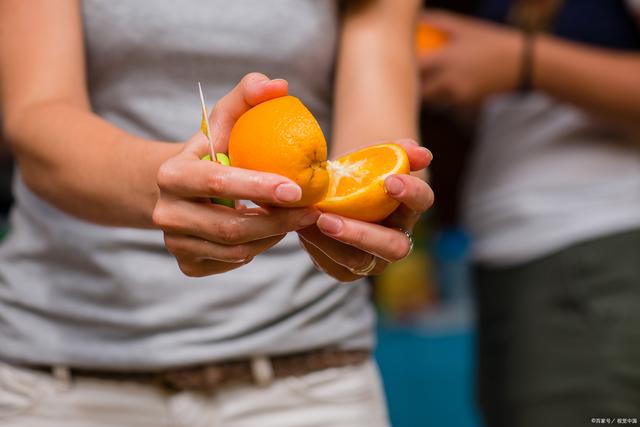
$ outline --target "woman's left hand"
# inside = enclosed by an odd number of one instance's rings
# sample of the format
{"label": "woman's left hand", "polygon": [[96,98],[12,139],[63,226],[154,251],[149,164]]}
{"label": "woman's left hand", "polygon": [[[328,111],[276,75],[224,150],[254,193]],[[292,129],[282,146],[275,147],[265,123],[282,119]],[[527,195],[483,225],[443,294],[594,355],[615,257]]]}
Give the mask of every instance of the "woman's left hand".
{"label": "woman's left hand", "polygon": [[419,63],[423,100],[431,105],[445,107],[477,107],[489,96],[515,90],[519,85],[522,72],[521,63],[523,44],[523,35],[516,30],[484,21],[447,12],[434,10],[427,10],[420,19],[424,22],[446,33],[448,37],[448,43],[434,52],[419,56]]}
{"label": "woman's left hand", "polygon": [[[385,185],[388,195],[402,203],[382,224],[373,224],[332,214],[321,214],[315,226],[298,231],[301,243],[310,255],[318,268],[342,282],[350,282],[368,275],[381,274],[390,263],[402,259],[410,253],[413,243],[408,236],[422,213],[432,206],[434,199],[433,192],[427,183],[417,177],[409,175],[393,175],[386,178]],[[403,140],[395,142],[404,148],[408,155],[412,171],[419,171],[425,169],[433,159],[430,152],[413,141]]]}

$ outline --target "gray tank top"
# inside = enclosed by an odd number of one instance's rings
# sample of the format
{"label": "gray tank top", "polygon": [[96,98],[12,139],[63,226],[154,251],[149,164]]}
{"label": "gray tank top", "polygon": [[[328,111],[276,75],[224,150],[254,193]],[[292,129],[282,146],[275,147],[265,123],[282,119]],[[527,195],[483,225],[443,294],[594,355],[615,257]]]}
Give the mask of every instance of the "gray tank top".
{"label": "gray tank top", "polygon": [[[300,249],[295,234],[288,235],[281,243],[246,266],[229,273],[203,278],[188,278],[181,274],[173,257],[165,251],[161,232],[98,226],[72,218],[36,196],[23,184],[18,171],[14,187],[17,203],[11,215],[11,232],[0,248],[0,360],[118,369],[150,369],[266,354],[291,353],[320,347],[369,348],[372,344],[373,316],[365,283],[346,286],[315,270],[307,254]],[[134,135],[169,141],[184,141],[199,128],[200,114],[196,83],[201,80],[211,103],[231,89],[246,72],[257,71],[290,80],[290,93],[300,97],[314,113],[328,134],[331,109],[331,82],[337,30],[336,4],[330,0],[192,0],[177,2],[170,0],[83,0],[90,96],[95,113]]]}

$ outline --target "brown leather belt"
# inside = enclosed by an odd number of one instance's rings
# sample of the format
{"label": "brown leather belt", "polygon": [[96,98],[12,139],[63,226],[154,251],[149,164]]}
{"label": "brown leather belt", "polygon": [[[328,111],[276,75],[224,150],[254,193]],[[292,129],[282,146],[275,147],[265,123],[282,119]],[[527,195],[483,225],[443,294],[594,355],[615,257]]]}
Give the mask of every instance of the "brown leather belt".
{"label": "brown leather belt", "polygon": [[[363,364],[370,358],[370,352],[365,350],[326,350],[263,358],[259,358],[200,365],[154,372],[127,372],[69,368],[68,372],[72,378],[87,378],[120,381],[129,381],[158,384],[170,390],[189,390],[212,391],[228,385],[261,383],[259,376],[256,371],[256,361],[262,362],[262,367],[267,369],[267,382],[273,379],[295,376],[302,376],[313,372],[331,368]],[[49,366],[25,366],[25,368],[48,373],[52,373],[56,368]]]}

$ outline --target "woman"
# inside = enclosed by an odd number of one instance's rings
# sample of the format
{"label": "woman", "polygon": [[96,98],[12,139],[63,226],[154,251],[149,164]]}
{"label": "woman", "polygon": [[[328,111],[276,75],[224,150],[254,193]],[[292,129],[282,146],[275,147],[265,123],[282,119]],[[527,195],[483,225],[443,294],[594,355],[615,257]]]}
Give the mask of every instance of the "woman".
{"label": "woman", "polygon": [[[383,225],[367,224],[306,209],[227,209],[200,202],[212,196],[274,203],[300,199],[300,188],[285,177],[219,166],[198,160],[208,150],[202,133],[181,144],[199,125],[199,106],[195,83],[201,80],[209,98],[219,99],[209,122],[219,130],[218,149],[224,151],[233,122],[252,105],[292,92],[311,108],[327,132],[334,116],[332,148],[334,155],[382,139],[414,135],[415,108],[410,37],[418,2],[370,1],[346,6],[339,20],[337,3],[328,0],[226,1],[154,1],[92,0],[63,2],[2,0],[0,6],[2,95],[5,132],[18,161],[11,232],[0,250],[0,418],[2,425],[95,426],[132,425],[321,426],[387,425],[379,379],[369,358],[373,319],[364,280],[347,287],[339,284],[383,271],[388,262],[404,257],[411,249],[408,230],[431,202],[432,194],[425,182],[410,176],[387,177],[386,191],[403,204]],[[427,167],[431,153],[409,141],[399,141],[407,149],[414,171]],[[337,44],[339,48],[334,90],[332,83]],[[253,69],[288,80],[271,80]],[[302,251],[292,230],[297,232],[306,251]]]}
{"label": "woman", "polygon": [[479,318],[479,383],[481,404],[488,425],[513,427],[550,425],[585,426],[594,419],[637,417],[640,399],[640,262],[640,22],[632,12],[639,9],[637,2],[618,0],[510,1],[492,0],[484,2],[484,16],[493,21],[511,24],[511,28],[437,12],[427,14],[426,20],[449,34],[450,45],[423,61],[423,94],[429,102],[467,107],[482,105],[479,134],[463,198],[464,222],[474,237]]}

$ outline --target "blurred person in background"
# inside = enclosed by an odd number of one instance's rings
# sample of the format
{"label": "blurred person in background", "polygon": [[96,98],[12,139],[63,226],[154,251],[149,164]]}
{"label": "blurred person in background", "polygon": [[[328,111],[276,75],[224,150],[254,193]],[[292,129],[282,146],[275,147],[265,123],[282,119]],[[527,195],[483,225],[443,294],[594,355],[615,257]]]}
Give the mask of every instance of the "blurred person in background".
{"label": "blurred person in background", "polygon": [[443,48],[421,59],[422,93],[427,103],[443,108],[464,110],[479,109],[477,143],[468,168],[462,204],[464,223],[473,236],[479,323],[479,387],[481,407],[488,427],[586,426],[599,417],[640,417],[640,25],[638,1],[614,0],[484,0],[480,20],[438,11],[428,11],[423,18],[428,24],[445,32],[449,40]]}
{"label": "blurred person in background", "polygon": [[[300,187],[283,177],[201,162],[208,143],[201,133],[179,144],[200,126],[200,110],[195,83],[200,80],[218,102],[209,122],[219,130],[218,149],[224,151],[233,122],[254,104],[292,92],[312,109],[327,134],[332,129],[331,149],[334,156],[365,144],[396,137],[415,137],[417,109],[415,59],[410,43],[419,5],[418,1],[377,0],[341,3],[332,0],[174,1],[95,0],[55,2],[44,0],[0,0],[0,67],[5,137],[11,142],[18,164],[10,234],[0,247],[0,425],[5,426],[278,426],[388,426],[382,388],[371,355],[374,319],[364,276],[379,273],[412,250],[408,231],[434,198],[426,182],[408,175],[387,177],[387,192],[403,203],[383,224],[368,224],[306,209],[230,209],[201,202],[212,196],[275,203],[300,199]],[[432,156],[411,141],[397,141],[405,147],[415,170],[425,169]],[[258,73],[242,76],[254,69],[289,80],[272,80]]]}

